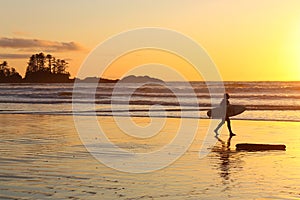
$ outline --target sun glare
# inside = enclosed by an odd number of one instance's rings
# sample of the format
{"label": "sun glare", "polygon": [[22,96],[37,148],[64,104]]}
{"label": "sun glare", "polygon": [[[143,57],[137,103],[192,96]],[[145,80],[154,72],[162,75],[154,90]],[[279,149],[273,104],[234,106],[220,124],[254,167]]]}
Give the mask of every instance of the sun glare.
{"label": "sun glare", "polygon": [[294,47],[292,51],[292,56],[294,60],[293,66],[294,70],[297,80],[300,80],[300,36],[299,38],[300,32],[300,24],[296,35],[294,38],[296,39],[294,45]]}
{"label": "sun glare", "polygon": [[279,64],[282,69],[281,71],[283,72],[282,77],[284,75],[288,76],[286,78],[287,80],[291,80],[300,81],[300,36],[299,38],[300,32],[300,21],[298,22],[293,24],[290,29],[282,46],[281,53],[278,60]]}

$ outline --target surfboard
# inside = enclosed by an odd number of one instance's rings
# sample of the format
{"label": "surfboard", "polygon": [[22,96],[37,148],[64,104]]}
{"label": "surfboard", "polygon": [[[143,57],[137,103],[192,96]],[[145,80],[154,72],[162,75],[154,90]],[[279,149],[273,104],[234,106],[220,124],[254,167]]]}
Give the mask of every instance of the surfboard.
{"label": "surfboard", "polygon": [[[229,105],[227,109],[227,116],[232,117],[230,116],[235,116],[242,113],[246,110],[246,107],[241,105]],[[223,118],[225,114],[224,108],[222,107],[215,107],[207,112],[207,116],[211,118],[217,119],[219,118]]]}
{"label": "surfboard", "polygon": [[236,150],[239,151],[259,151],[276,150],[280,150],[284,151],[286,150],[286,146],[282,144],[261,144],[245,143],[238,143],[240,144],[236,144]]}

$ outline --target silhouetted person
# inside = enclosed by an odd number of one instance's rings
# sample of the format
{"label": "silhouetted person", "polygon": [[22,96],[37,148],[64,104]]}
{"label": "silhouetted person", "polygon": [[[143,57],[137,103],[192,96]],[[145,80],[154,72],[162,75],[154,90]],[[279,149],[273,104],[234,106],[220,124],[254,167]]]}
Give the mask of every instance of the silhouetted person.
{"label": "silhouetted person", "polygon": [[230,134],[230,137],[237,135],[232,132],[230,119],[227,112],[228,108],[230,104],[229,100],[228,100],[230,97],[228,93],[226,93],[225,92],[224,97],[220,104],[220,107],[225,108],[226,108],[226,112],[224,117],[223,117],[221,122],[220,123],[214,131],[216,134],[216,138],[219,134],[218,131],[222,126],[225,122],[225,121],[227,122],[227,126]]}

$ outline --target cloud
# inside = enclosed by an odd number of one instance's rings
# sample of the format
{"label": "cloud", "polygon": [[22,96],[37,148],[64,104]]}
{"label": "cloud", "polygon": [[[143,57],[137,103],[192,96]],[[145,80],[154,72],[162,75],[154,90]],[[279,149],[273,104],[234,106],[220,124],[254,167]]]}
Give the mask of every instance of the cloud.
{"label": "cloud", "polygon": [[13,34],[17,36],[31,36],[32,34],[28,32],[22,31],[14,31]]}
{"label": "cloud", "polygon": [[61,42],[45,40],[35,39],[14,38],[9,38],[3,37],[1,38],[0,39],[0,48],[9,48],[18,49],[22,51],[34,51],[32,50],[39,51],[55,52],[70,51],[80,51],[85,49],[82,46],[77,43],[73,42]]}
{"label": "cloud", "polygon": [[20,59],[29,58],[30,56],[30,54],[0,54],[0,59]]}

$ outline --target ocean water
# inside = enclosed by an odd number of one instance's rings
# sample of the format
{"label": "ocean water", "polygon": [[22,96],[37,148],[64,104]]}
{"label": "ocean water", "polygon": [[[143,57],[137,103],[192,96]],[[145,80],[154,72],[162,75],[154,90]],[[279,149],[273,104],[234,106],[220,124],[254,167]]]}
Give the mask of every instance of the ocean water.
{"label": "ocean water", "polygon": [[[216,106],[221,99],[221,96],[217,89],[221,86],[217,83],[192,82],[190,88],[187,88],[187,83],[171,82],[164,85],[145,85],[137,89],[131,94],[128,92],[136,88],[136,84],[132,83],[122,84],[120,90],[114,91],[114,84],[100,84],[95,91],[93,89],[94,85],[90,84],[81,84],[73,96],[73,84],[0,84],[0,114],[18,113],[41,114],[51,114],[68,115],[72,114],[85,115],[92,115],[105,116],[109,115],[134,116],[149,116],[149,110],[150,108],[152,117],[181,117],[198,118],[198,112],[201,118],[207,118],[206,111],[212,106]],[[246,106],[247,112],[235,117],[235,119],[285,121],[300,121],[300,82],[225,82],[225,90],[231,95],[230,104],[242,105]],[[207,85],[215,89],[216,93],[208,93]],[[89,107],[95,103],[95,109],[84,109]],[[76,105],[78,109],[72,109],[72,103]],[[197,100],[198,105],[195,105],[195,97]],[[162,105],[156,108],[152,105]],[[192,87],[194,93],[190,93]]]}
{"label": "ocean water", "polygon": [[[197,97],[197,106],[195,106],[193,93],[182,83],[171,82],[166,85],[147,85],[137,89],[128,99],[128,91],[136,86],[135,84],[125,84],[112,96],[114,84],[101,84],[94,93],[91,83],[80,85],[81,89],[73,97],[73,86],[69,84],[0,84],[0,199],[108,199],[141,200],[206,199],[210,200],[221,199],[300,199],[300,141],[299,128],[300,82],[225,82],[226,91],[231,95],[230,104],[245,105],[247,110],[232,121],[233,129],[237,136],[230,139],[225,127],[220,134],[220,138],[209,145],[207,157],[198,158],[206,134],[214,134],[209,132],[210,119],[207,119],[206,112],[212,106],[217,106],[222,94],[216,93],[209,95],[206,84],[202,82],[193,82],[192,86]],[[129,173],[116,170],[95,159],[82,143],[75,127],[73,115],[86,124],[86,129],[90,129],[89,124],[95,116],[110,141],[123,149],[134,152],[150,152],[158,150],[172,142],[182,124],[182,119],[186,119],[184,133],[188,134],[192,126],[198,123],[195,137],[182,156],[164,168],[148,173]],[[136,138],[124,133],[116,123],[114,116],[119,116],[125,120],[129,118],[141,127],[146,127],[151,123],[151,119],[166,120],[162,128],[154,135],[148,138]],[[235,144],[244,142],[255,143],[284,143],[287,147],[286,151],[248,152],[235,152]],[[169,157],[163,154],[159,159],[150,161],[158,166]],[[131,157],[108,152],[108,156],[119,157],[125,161]],[[219,85],[215,83],[208,83],[213,87],[218,91]],[[180,106],[177,99],[181,100]]]}

